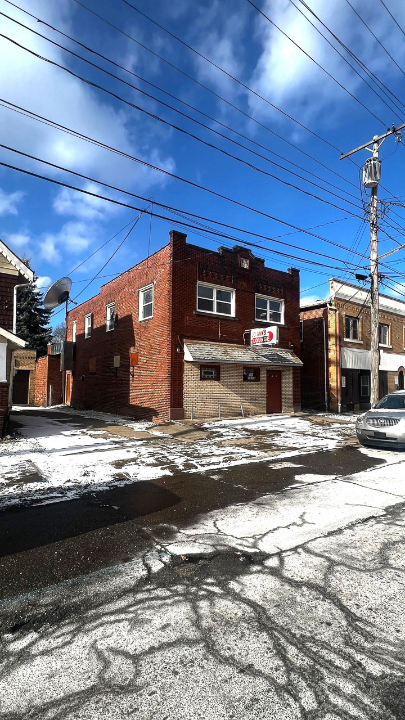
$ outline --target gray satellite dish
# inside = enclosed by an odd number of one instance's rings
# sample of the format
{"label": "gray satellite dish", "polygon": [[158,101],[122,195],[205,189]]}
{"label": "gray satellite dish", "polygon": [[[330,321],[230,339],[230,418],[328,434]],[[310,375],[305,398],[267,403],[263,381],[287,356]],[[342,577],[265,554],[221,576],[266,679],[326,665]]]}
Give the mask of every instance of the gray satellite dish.
{"label": "gray satellite dish", "polygon": [[68,277],[63,277],[57,281],[50,287],[45,296],[43,305],[46,309],[51,310],[64,303],[67,303],[72,285],[72,280]]}

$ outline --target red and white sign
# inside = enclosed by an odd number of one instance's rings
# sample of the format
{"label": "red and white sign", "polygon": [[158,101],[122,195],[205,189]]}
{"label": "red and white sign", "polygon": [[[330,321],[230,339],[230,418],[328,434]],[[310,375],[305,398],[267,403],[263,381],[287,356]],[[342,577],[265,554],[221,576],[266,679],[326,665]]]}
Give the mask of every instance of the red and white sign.
{"label": "red and white sign", "polygon": [[270,345],[278,343],[278,326],[272,326],[266,328],[252,329],[250,332],[250,338],[251,346],[260,345]]}

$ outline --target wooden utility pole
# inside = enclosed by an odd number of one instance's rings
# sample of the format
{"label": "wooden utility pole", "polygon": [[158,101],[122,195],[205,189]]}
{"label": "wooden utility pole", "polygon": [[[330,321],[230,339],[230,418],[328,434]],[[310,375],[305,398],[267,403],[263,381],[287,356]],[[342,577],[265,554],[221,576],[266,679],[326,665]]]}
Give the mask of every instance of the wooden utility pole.
{"label": "wooden utility pole", "polygon": [[379,158],[379,149],[386,138],[395,133],[397,141],[402,140],[400,130],[405,128],[405,122],[398,127],[394,126],[384,134],[375,137],[369,142],[347,153],[341,155],[341,160],[363,149],[369,150],[372,154],[372,158],[368,158],[363,168],[363,183],[366,188],[371,188],[369,222],[370,220],[370,262],[371,298],[370,302],[371,328],[371,349],[370,354],[371,388],[370,401],[372,406],[379,400],[379,292],[378,255],[378,185],[381,175],[381,162]]}

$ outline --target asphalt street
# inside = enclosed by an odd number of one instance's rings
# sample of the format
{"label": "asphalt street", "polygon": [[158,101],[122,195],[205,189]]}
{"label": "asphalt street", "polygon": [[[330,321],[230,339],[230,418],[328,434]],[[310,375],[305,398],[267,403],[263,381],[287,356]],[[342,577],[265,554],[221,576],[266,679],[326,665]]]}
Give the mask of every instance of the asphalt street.
{"label": "asphalt street", "polygon": [[[334,419],[315,418],[305,446],[293,448],[310,421],[285,420],[264,430],[231,428],[220,443],[217,432],[201,440],[202,430],[178,430],[197,437],[186,449],[187,470],[177,449],[179,469],[160,464],[159,476],[151,480],[83,488],[69,497],[63,488],[57,502],[44,494],[18,494],[18,503],[5,506],[1,513],[0,604],[0,720],[125,720],[129,717],[146,720],[405,720],[405,621],[403,611],[405,592],[405,454],[360,450],[348,430],[341,431]],[[201,459],[202,443],[216,452],[232,447],[232,462],[219,464],[211,458],[208,470],[190,470],[193,447]],[[52,450],[46,436],[39,452],[18,438],[9,452],[34,458],[38,472],[44,472],[40,459]],[[174,440],[141,438],[141,447],[162,457]],[[51,419],[51,430],[67,444],[61,428],[74,421],[67,416]],[[75,438],[88,450],[88,420]],[[281,461],[278,444],[281,430],[290,432]],[[106,456],[113,452],[110,430],[102,448]],[[258,449],[251,462],[244,462],[244,448]],[[124,446],[127,453],[139,452],[132,436]],[[6,486],[15,494],[12,473],[7,472]],[[30,475],[18,479],[29,489]],[[106,430],[101,420],[96,430]]]}

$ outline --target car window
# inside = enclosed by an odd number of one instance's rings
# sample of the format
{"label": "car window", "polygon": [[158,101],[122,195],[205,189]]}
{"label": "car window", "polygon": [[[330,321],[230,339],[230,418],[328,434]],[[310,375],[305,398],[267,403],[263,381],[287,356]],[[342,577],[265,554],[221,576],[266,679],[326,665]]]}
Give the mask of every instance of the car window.
{"label": "car window", "polygon": [[400,410],[405,409],[405,395],[387,395],[375,405],[375,409],[396,409]]}

